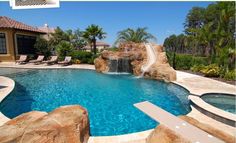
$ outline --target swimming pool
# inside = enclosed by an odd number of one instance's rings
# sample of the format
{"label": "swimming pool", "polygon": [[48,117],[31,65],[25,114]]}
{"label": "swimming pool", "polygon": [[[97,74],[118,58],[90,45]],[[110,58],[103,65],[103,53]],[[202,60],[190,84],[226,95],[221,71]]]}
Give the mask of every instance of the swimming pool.
{"label": "swimming pool", "polygon": [[206,102],[214,106],[223,110],[231,113],[236,114],[236,95],[227,94],[217,93],[208,93],[201,96],[201,98]]}
{"label": "swimming pool", "polygon": [[34,110],[45,111],[49,112],[60,106],[66,105],[79,104],[86,108],[89,113],[91,135],[96,136],[118,135],[142,131],[154,128],[159,123],[157,123],[133,106],[133,104],[144,101],[149,101],[166,110],[175,115],[182,115],[187,114],[190,110],[189,102],[187,98],[188,91],[172,83],[166,83],[154,80],[150,80],[136,77],[132,75],[113,75],[97,73],[96,71],[88,70],[75,70],[71,69],[45,70],[1,69],[0,67],[0,74],[2,73],[16,81],[15,90],[3,100],[0,105],[0,110],[6,117],[13,118],[22,113]]}

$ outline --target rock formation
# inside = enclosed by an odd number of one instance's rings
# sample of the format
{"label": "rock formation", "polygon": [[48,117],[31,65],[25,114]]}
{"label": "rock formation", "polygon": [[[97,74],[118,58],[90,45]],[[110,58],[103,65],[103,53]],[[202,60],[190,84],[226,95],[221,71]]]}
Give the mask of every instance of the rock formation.
{"label": "rock formation", "polygon": [[[147,139],[147,143],[185,143],[191,143],[187,139],[177,134],[163,125],[160,125],[155,128],[155,129],[149,136]],[[198,121],[190,117],[186,116],[181,116],[180,118],[193,125],[216,137],[228,143],[235,143],[236,139],[232,136],[227,134],[224,132],[214,128],[214,127],[201,123]]]}
{"label": "rock formation", "polygon": [[87,143],[89,136],[89,126],[88,113],[83,107],[79,106],[63,106],[49,113],[34,111],[23,114],[9,121],[0,127],[1,132],[0,137],[0,142],[9,143],[33,143],[31,142],[43,143]]}
{"label": "rock formation", "polygon": [[[141,68],[147,61],[147,55],[145,45],[141,43],[123,43],[119,45],[118,51],[104,51],[102,52],[100,57],[96,59],[95,60],[95,67],[98,72],[128,72],[132,73],[137,76],[140,76],[142,73]],[[157,57],[157,61],[151,67],[147,72],[145,72],[144,76],[150,78],[167,81],[172,81],[176,80],[176,73],[174,69],[169,65],[168,60],[162,46],[158,45],[155,45],[154,47],[156,51]]]}

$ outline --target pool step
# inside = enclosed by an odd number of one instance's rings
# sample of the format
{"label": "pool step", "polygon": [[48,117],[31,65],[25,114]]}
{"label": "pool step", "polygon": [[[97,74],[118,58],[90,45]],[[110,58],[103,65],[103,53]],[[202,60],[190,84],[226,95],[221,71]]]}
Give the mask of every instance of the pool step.
{"label": "pool step", "polygon": [[134,104],[134,106],[149,116],[153,119],[179,134],[193,143],[224,143],[223,141],[219,139],[196,127],[177,117],[162,109],[151,103],[147,101],[143,102]]}

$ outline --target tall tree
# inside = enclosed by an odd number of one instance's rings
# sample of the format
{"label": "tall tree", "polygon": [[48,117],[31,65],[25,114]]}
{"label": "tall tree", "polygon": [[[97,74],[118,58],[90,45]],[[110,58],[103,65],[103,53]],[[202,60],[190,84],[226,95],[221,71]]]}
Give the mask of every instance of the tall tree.
{"label": "tall tree", "polygon": [[147,32],[147,28],[145,26],[144,28],[140,28],[134,29],[128,28],[119,32],[118,31],[118,36],[116,42],[116,43],[131,42],[140,43],[145,42],[149,42],[151,40],[156,40],[155,36],[154,36],[151,34]]}
{"label": "tall tree", "polygon": [[184,25],[185,29],[185,33],[189,35],[195,35],[194,31],[192,30],[194,29],[198,29],[202,27],[204,23],[204,15],[205,9],[201,7],[193,7],[189,12],[187,15]]}
{"label": "tall tree", "polygon": [[95,56],[96,54],[96,42],[98,38],[100,40],[105,38],[106,34],[103,30],[102,28],[97,25],[91,24],[93,25],[88,26],[84,32],[83,31],[83,36],[87,41],[92,43],[93,48],[93,52]]}
{"label": "tall tree", "polygon": [[181,34],[177,36],[176,35],[172,35],[165,39],[164,43],[164,47],[166,47],[166,50],[173,53],[172,64],[173,68],[176,69],[176,53],[179,52],[181,53],[186,46],[186,41],[187,39],[185,35],[183,34]]}

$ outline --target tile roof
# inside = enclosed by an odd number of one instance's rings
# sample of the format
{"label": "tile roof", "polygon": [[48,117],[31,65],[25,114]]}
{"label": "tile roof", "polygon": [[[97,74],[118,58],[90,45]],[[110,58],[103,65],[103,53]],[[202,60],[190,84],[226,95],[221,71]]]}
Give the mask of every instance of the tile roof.
{"label": "tile roof", "polygon": [[96,41],[96,45],[99,46],[110,46],[110,45],[104,42],[100,41]]}
{"label": "tile roof", "polygon": [[0,28],[10,28],[15,29],[28,31],[40,33],[46,33],[44,32],[39,29],[35,27],[30,26],[20,22],[14,20],[8,17],[4,16],[0,16]]}

